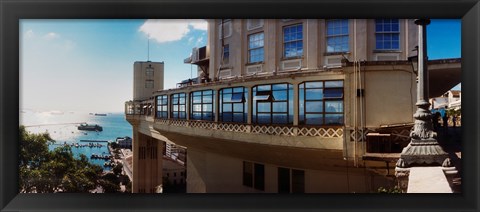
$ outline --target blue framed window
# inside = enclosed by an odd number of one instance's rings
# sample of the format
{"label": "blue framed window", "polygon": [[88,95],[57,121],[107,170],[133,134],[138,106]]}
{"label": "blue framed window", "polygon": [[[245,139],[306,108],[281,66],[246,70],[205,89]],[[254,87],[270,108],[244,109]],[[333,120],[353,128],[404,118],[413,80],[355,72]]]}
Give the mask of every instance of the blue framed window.
{"label": "blue framed window", "polygon": [[223,47],[223,64],[228,64],[229,62],[229,44],[225,44]]}
{"label": "blue framed window", "polygon": [[286,83],[276,84],[259,85],[252,88],[253,101],[252,116],[252,123],[259,124],[293,124],[293,85]]}
{"label": "blue framed window", "polygon": [[254,34],[248,36],[248,61],[249,63],[262,62],[264,61],[264,33],[263,32]]}
{"label": "blue framed window", "polygon": [[176,94],[172,94],[171,97],[171,119],[186,119],[186,94],[184,93],[178,93]]}
{"label": "blue framed window", "polygon": [[344,98],[343,81],[339,80],[337,81],[314,81],[301,83],[299,86],[299,125],[312,125],[316,126],[329,125],[344,125],[344,106],[343,108]]}
{"label": "blue framed window", "polygon": [[400,48],[400,38],[399,23],[399,19],[375,19],[375,25],[376,47],[374,47],[378,50],[399,50]]}
{"label": "blue framed window", "polygon": [[167,119],[168,117],[168,96],[166,95],[161,95],[156,97],[157,106],[156,117],[158,118]]}
{"label": "blue framed window", "polygon": [[331,53],[338,52],[348,52],[349,50],[349,36],[348,19],[331,19],[326,21],[327,28],[326,32],[327,52]]}
{"label": "blue framed window", "polygon": [[283,57],[287,58],[294,57],[298,57],[303,55],[303,25],[301,24],[296,24],[298,25],[287,26],[283,28],[283,44],[284,50]]}
{"label": "blue framed window", "polygon": [[190,94],[190,107],[191,105],[190,114],[190,119],[193,120],[201,120],[214,121],[214,91],[212,90],[204,90],[200,91],[195,91]]}
{"label": "blue framed window", "polygon": [[234,87],[232,88],[224,88],[219,91],[219,114],[220,112],[219,121],[223,122],[247,123],[248,97],[248,90],[244,87]]}

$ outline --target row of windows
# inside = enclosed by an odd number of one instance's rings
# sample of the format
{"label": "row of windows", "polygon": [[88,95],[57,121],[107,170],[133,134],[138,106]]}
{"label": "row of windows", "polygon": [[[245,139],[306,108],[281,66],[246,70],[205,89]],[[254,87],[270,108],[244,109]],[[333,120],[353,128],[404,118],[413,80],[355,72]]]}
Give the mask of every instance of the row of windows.
{"label": "row of windows", "polygon": [[[331,20],[326,20],[326,51],[329,53],[344,52],[349,52],[349,34],[348,19],[335,19]],[[399,19],[375,19],[375,36],[376,42],[374,47],[378,50],[399,50],[400,45],[399,26]],[[294,24],[296,25],[285,26],[283,29],[283,57],[286,58],[298,57],[303,56],[303,24]],[[248,62],[251,63],[264,62],[264,32],[252,34],[248,35]],[[229,60],[229,45],[225,44],[223,47],[223,63],[227,64]]]}
{"label": "row of windows", "polygon": [[[257,85],[252,88],[252,99],[248,95],[248,89],[244,87],[233,87],[220,89],[218,93],[219,121],[224,122],[247,123],[248,104],[251,100],[252,110],[252,123],[257,124],[282,124],[293,125],[293,108],[294,100],[293,85],[288,83],[273,84]],[[335,81],[316,81],[306,82],[299,84],[299,125],[343,125],[344,121],[343,96],[343,81],[339,80]],[[190,119],[195,120],[201,120],[214,121],[216,103],[216,99],[214,90],[201,90],[190,93]],[[170,108],[171,119],[186,119],[187,111],[186,103],[187,93],[178,93],[170,95],[171,104]],[[168,118],[168,95],[161,95],[156,97],[157,107],[156,118]]]}
{"label": "row of windows", "polygon": [[[278,193],[305,193],[305,172],[302,170],[300,170],[278,167],[277,172],[277,182]],[[249,187],[259,190],[264,191],[265,189],[265,165],[261,164],[243,161],[243,185]]]}
{"label": "row of windows", "polygon": [[[182,176],[184,176],[184,172],[182,172],[184,171],[180,172],[180,176],[184,177]],[[173,175],[173,177],[176,177],[177,176],[177,172],[174,172]],[[166,176],[169,177],[169,173],[166,173]]]}

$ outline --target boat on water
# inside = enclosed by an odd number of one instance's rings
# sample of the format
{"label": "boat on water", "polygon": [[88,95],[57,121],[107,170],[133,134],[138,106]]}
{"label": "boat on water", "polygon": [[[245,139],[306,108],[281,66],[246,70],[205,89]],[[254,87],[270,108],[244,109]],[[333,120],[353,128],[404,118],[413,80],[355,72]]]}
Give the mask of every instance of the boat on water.
{"label": "boat on water", "polygon": [[103,131],[103,127],[100,126],[96,124],[94,125],[84,124],[82,124],[76,128],[79,130],[94,131]]}
{"label": "boat on water", "polygon": [[107,114],[101,113],[95,113],[95,116],[107,116]]}

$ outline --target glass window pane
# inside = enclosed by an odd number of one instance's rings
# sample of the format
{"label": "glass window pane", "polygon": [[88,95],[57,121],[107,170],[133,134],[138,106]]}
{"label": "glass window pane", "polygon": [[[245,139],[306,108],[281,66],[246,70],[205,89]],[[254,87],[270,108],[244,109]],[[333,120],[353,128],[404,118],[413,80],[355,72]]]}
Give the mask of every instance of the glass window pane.
{"label": "glass window pane", "polygon": [[192,113],[192,119],[199,120],[201,120],[201,113],[197,112],[193,112],[195,113]]}
{"label": "glass window pane", "polygon": [[203,108],[202,106],[203,110],[203,112],[213,112],[213,109],[212,104],[203,104]]}
{"label": "glass window pane", "polygon": [[213,114],[209,112],[205,112],[207,113],[203,113],[203,119],[201,120],[213,120]]}
{"label": "glass window pane", "polygon": [[179,111],[186,111],[186,106],[184,105],[179,105]]}
{"label": "glass window pane", "polygon": [[260,102],[259,104],[258,102],[258,107],[257,111],[260,112],[271,112],[270,110],[271,104],[268,102]]}
{"label": "glass window pane", "polygon": [[343,89],[337,88],[339,89],[325,89],[324,92],[324,97],[327,98],[343,98]]}
{"label": "glass window pane", "polygon": [[232,122],[232,113],[222,113],[221,117],[223,122]]}
{"label": "glass window pane", "polygon": [[322,125],[323,123],[323,114],[306,114],[305,117],[306,118],[305,123],[308,125]]}
{"label": "glass window pane", "polygon": [[392,41],[392,49],[399,49],[399,42],[397,41]]}
{"label": "glass window pane", "polygon": [[327,101],[325,102],[326,112],[343,112],[343,101]]}
{"label": "glass window pane", "polygon": [[306,82],[305,85],[306,88],[322,88],[323,86],[323,82]]}
{"label": "glass window pane", "polygon": [[244,101],[243,97],[243,93],[234,93],[231,97],[231,102],[242,102]]}
{"label": "glass window pane", "polygon": [[[244,112],[244,104],[242,103],[236,103],[234,104],[233,105],[233,110],[236,112]],[[247,109],[245,106],[245,110]]]}
{"label": "glass window pane", "polygon": [[261,85],[256,87],[257,89],[257,91],[267,91],[271,90],[271,85]]}
{"label": "glass window pane", "polygon": [[326,114],[325,117],[325,124],[328,125],[343,125],[344,121],[343,118],[343,114]]}
{"label": "glass window pane", "polygon": [[193,99],[193,103],[201,103],[201,96],[194,96]]}
{"label": "glass window pane", "polygon": [[178,118],[185,119],[186,119],[186,112],[181,112],[179,113],[180,117]]}
{"label": "glass window pane", "polygon": [[319,100],[323,99],[323,89],[307,89],[306,92],[306,100]]}
{"label": "glass window pane", "polygon": [[231,93],[232,93],[232,89],[230,88],[225,88],[220,91],[224,94]]}
{"label": "glass window pane", "polygon": [[213,95],[213,90],[206,90],[202,91],[202,94],[205,95]]}
{"label": "glass window pane", "polygon": [[231,112],[232,110],[232,105],[230,104],[223,104],[222,111],[225,112]]}
{"label": "glass window pane", "polygon": [[203,103],[212,103],[213,99],[212,95],[204,95],[202,99],[203,99]]}
{"label": "glass window pane", "polygon": [[343,81],[325,81],[325,87],[343,87]]}
{"label": "glass window pane", "polygon": [[234,89],[233,87],[233,92],[237,93],[238,92],[244,92],[244,87],[235,87]]}
{"label": "glass window pane", "polygon": [[269,114],[262,114],[261,113],[257,114],[258,119],[257,122],[257,123],[262,124],[270,124],[271,122],[271,115]]}
{"label": "glass window pane", "polygon": [[231,102],[232,98],[232,94],[223,94],[222,97],[223,95],[222,101],[226,103]]}
{"label": "glass window pane", "polygon": [[308,113],[313,112],[323,112],[323,101],[310,101],[305,103],[306,108],[306,112]]}
{"label": "glass window pane", "polygon": [[195,112],[201,112],[202,108],[202,105],[200,104],[195,104],[192,106],[192,110]]}
{"label": "glass window pane", "polygon": [[287,110],[287,102],[274,102],[273,105],[273,112],[285,112],[286,114]]}
{"label": "glass window pane", "polygon": [[397,23],[393,24],[392,25],[392,31],[398,32],[399,30],[399,24]]}
{"label": "glass window pane", "polygon": [[287,116],[286,114],[273,114],[273,118],[272,123],[277,124],[286,124],[288,123]]}
{"label": "glass window pane", "polygon": [[272,90],[284,90],[288,89],[288,84],[273,84],[272,86]]}
{"label": "glass window pane", "polygon": [[273,99],[276,101],[287,100],[287,92],[286,90],[284,91],[273,91]]}
{"label": "glass window pane", "polygon": [[234,113],[233,116],[233,122],[240,123],[242,123],[246,121],[246,119],[244,119],[245,115],[244,117],[244,113]]}

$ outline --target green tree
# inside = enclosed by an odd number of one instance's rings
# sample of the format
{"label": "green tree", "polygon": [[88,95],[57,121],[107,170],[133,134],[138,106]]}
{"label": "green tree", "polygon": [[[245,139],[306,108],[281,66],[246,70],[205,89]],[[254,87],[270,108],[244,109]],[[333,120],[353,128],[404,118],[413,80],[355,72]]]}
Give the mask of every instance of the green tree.
{"label": "green tree", "polygon": [[99,181],[99,182],[103,189],[105,193],[110,193],[119,192],[120,190],[120,184],[119,186],[120,181],[117,175],[116,175],[112,173],[106,173]]}
{"label": "green tree", "polygon": [[117,163],[113,169],[112,168],[113,173],[117,176],[120,175],[123,169],[123,165],[121,163]]}
{"label": "green tree", "polygon": [[81,155],[79,159],[74,158],[71,148],[67,146],[58,147],[52,151],[48,151],[48,145],[52,140],[48,133],[36,134],[27,132],[23,126],[19,126],[20,142],[19,170],[20,192],[29,193],[33,192],[40,193],[67,192],[88,192],[99,185],[98,181],[103,169],[99,166],[91,164],[85,155]]}

